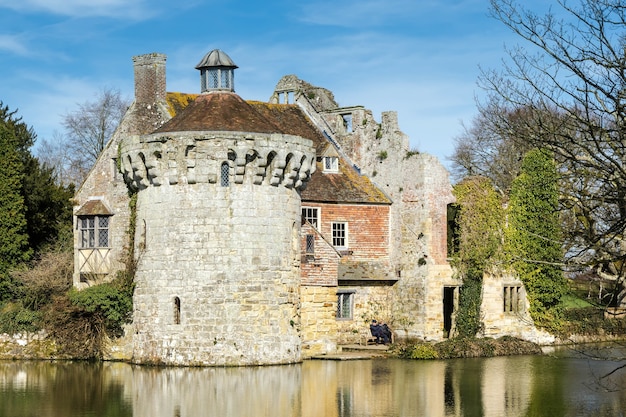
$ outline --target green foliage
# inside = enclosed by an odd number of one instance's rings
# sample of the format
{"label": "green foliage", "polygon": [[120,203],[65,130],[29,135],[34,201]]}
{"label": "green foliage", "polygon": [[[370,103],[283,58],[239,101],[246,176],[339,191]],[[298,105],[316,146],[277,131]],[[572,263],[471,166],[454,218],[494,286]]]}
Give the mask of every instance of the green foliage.
{"label": "green foliage", "polygon": [[453,264],[464,279],[481,280],[483,273],[489,265],[500,253],[503,232],[504,216],[501,199],[494,189],[489,179],[482,177],[469,177],[455,186],[453,191],[459,207],[457,221],[459,238],[458,245],[458,251],[453,257]]}
{"label": "green foliage", "polygon": [[0,171],[0,221],[0,301],[11,299],[14,291],[14,284],[9,274],[10,270],[29,260],[32,253],[28,246],[26,209],[23,196],[21,192],[24,175],[24,148],[28,143],[32,143],[31,133],[21,121],[21,119],[15,117],[15,112],[11,112],[0,101],[0,160],[2,164]]}
{"label": "green foliage", "polygon": [[626,317],[610,318],[605,318],[605,311],[603,308],[591,307],[582,307],[580,308],[572,308],[564,309],[563,314],[563,318],[564,322],[560,329],[562,337],[567,337],[571,335],[618,335],[623,336],[626,332]]}
{"label": "green foliage", "polygon": [[0,102],[0,158],[2,165],[0,172],[0,254],[0,301],[11,299],[17,296],[17,287],[10,277],[9,273],[27,262],[36,254],[60,236],[71,232],[72,205],[70,200],[73,194],[73,189],[55,185],[53,168],[40,166],[38,160],[32,156],[29,149],[34,144],[36,135],[19,117]]}
{"label": "green foliage", "polygon": [[435,359],[439,358],[439,355],[435,348],[430,344],[425,343],[415,344],[410,354],[410,359]]}
{"label": "green foliage", "polygon": [[[24,149],[26,145],[32,143],[32,132],[22,123],[20,118],[15,118],[15,112],[11,112],[0,101],[0,161],[2,161],[2,168],[0,172],[0,221],[0,280],[4,281],[8,279],[8,270],[28,260],[31,255],[28,245],[26,210],[24,199],[21,191],[24,177]],[[6,299],[7,294],[0,292],[0,300]],[[6,287],[6,283],[0,283],[0,287]]]}
{"label": "green foliage", "polygon": [[484,338],[460,338],[450,339],[437,343],[429,343],[421,341],[396,344],[391,348],[391,353],[397,357],[407,359],[442,359],[463,358],[486,357],[513,355],[518,355],[541,354],[541,347],[533,343],[511,337],[503,337],[498,339]]}
{"label": "green foliage", "polygon": [[110,283],[103,283],[105,284],[96,285],[80,291],[73,289],[68,294],[70,302],[74,305],[102,320],[108,333],[116,336],[121,334],[123,324],[129,321],[132,313],[132,293],[120,286]]}
{"label": "green foliage", "polygon": [[456,225],[458,229],[458,249],[452,258],[452,262],[463,279],[463,285],[460,290],[459,305],[456,323],[456,332],[459,337],[472,337],[482,330],[480,311],[482,287],[482,278],[485,271],[500,255],[504,220],[504,215],[500,196],[496,193],[488,179],[483,177],[470,177],[455,186],[454,191],[458,206]]}
{"label": "green foliage", "polygon": [[35,311],[25,308],[18,302],[8,302],[1,306],[0,307],[0,333],[14,334],[24,332],[34,332],[40,330],[41,328],[42,313],[39,311]]}
{"label": "green foliage", "polygon": [[469,279],[464,281],[463,285],[460,289],[459,296],[459,306],[456,319],[456,332],[457,336],[462,338],[473,337],[483,330],[483,326],[481,319],[480,307],[481,305],[482,280]]}
{"label": "green foliage", "polygon": [[531,307],[530,312],[537,325],[555,326],[559,315],[559,304],[567,292],[567,283],[560,266],[563,258],[561,225],[558,213],[558,194],[556,165],[550,156],[539,150],[530,150],[523,159],[520,175],[513,182],[510,195],[508,225],[506,233],[506,251],[515,269],[526,288]]}
{"label": "green foliage", "polygon": [[29,240],[29,247],[37,253],[43,249],[46,245],[58,239],[61,234],[71,232],[72,218],[72,199],[74,192],[73,186],[56,185],[54,168],[40,165],[36,158],[30,158],[25,167],[25,174],[23,182],[23,192],[26,209],[27,229]]}

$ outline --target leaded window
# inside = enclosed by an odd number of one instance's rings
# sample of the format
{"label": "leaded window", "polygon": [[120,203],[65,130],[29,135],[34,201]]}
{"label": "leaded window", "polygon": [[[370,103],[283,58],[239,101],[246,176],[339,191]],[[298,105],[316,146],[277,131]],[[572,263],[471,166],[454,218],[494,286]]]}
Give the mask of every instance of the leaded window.
{"label": "leaded window", "polygon": [[338,172],[338,157],[332,156],[328,156],[323,158],[324,168],[324,172]]}
{"label": "leaded window", "polygon": [[230,184],[230,168],[228,162],[223,162],[220,169],[220,185],[223,187],[228,187]]}
{"label": "leaded window", "polygon": [[315,240],[314,235],[310,234],[307,234],[306,237],[306,253],[311,254],[315,252]]}
{"label": "leaded window", "polygon": [[109,222],[110,216],[82,216],[78,218],[80,237],[80,244],[81,248],[104,248],[109,247]]}
{"label": "leaded window", "polygon": [[354,291],[342,291],[337,293],[337,304],[336,319],[352,319],[353,315],[353,305]]}

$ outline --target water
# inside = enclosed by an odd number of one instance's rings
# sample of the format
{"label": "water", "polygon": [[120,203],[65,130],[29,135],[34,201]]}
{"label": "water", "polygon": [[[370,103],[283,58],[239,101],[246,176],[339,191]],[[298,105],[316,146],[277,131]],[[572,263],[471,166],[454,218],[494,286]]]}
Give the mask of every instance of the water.
{"label": "water", "polygon": [[624,416],[626,412],[626,370],[603,379],[598,378],[623,363],[615,361],[592,361],[583,356],[560,352],[558,356],[528,356],[440,361],[416,361],[389,359],[349,361],[309,361],[295,365],[248,368],[166,368],[133,366],[121,363],[0,361],[0,417],[122,417],[195,417],[199,416],[250,417],[323,417],[508,416]]}

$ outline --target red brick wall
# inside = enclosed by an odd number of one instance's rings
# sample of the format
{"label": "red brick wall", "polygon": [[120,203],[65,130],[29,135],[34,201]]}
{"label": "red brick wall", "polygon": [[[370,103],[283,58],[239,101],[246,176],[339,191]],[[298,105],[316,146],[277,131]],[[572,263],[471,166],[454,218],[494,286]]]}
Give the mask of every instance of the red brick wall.
{"label": "red brick wall", "polygon": [[[303,202],[302,206],[319,208],[319,230],[315,230],[308,224],[302,225],[301,236],[301,272],[303,285],[337,285],[337,266],[340,258],[359,261],[372,260],[384,260],[389,258],[389,206],[383,205],[360,205],[307,203]],[[332,246],[332,222],[344,222],[348,223],[347,238],[347,250],[341,250],[341,257]],[[315,254],[306,254],[306,234],[311,234],[315,236]]]}

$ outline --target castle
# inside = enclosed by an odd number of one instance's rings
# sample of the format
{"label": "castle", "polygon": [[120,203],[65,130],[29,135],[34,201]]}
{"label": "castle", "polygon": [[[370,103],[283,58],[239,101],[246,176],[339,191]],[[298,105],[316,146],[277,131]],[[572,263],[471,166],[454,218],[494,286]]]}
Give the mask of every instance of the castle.
{"label": "castle", "polygon": [[[363,106],[339,107],[330,91],[310,84],[291,75],[281,78],[268,102],[245,101],[234,92],[234,73],[237,67],[226,53],[215,49],[204,56],[195,68],[200,71],[200,93],[193,94],[166,92],[166,57],[158,52],[134,57],[135,99],[102,154],[77,193],[74,213],[75,257],[74,287],[81,288],[109,280],[124,267],[123,259],[132,244],[136,264],[133,321],[126,331],[127,359],[139,363],[216,366],[294,363],[315,355],[335,352],[346,343],[362,343],[370,336],[368,326],[372,318],[388,322],[396,339],[442,340],[453,334],[460,284],[448,262],[448,206],[454,202],[447,172],[435,157],[410,150],[408,137],[399,130],[396,112],[384,112],[380,122]],[[520,281],[492,275],[485,286],[483,310],[486,336],[527,335],[533,331]]]}

